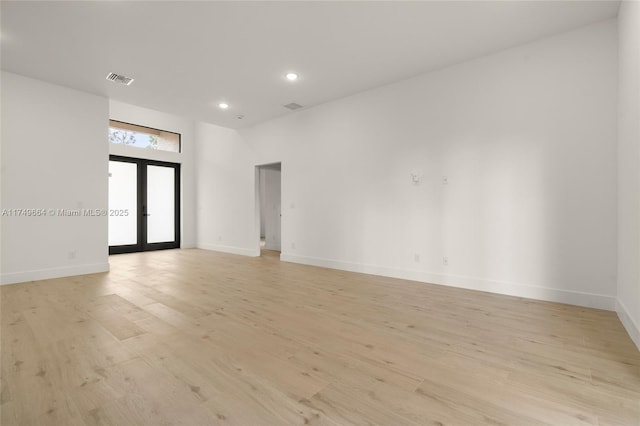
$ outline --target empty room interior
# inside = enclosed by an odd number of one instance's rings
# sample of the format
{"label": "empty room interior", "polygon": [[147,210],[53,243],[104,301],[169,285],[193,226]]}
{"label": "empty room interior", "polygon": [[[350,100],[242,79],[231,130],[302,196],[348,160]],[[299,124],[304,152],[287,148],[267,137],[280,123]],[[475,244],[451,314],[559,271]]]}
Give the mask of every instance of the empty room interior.
{"label": "empty room interior", "polygon": [[477,1],[308,1],[274,2],[1,1],[0,6],[1,79],[0,425],[640,425],[640,1]]}

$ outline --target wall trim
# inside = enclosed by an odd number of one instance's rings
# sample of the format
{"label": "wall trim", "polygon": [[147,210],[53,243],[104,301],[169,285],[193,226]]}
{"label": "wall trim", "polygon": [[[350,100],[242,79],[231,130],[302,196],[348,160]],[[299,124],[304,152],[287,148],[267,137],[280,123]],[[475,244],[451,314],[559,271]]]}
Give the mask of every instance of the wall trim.
{"label": "wall trim", "polygon": [[376,275],[461,288],[539,300],[549,301],[605,310],[613,311],[616,305],[614,296],[535,286],[510,282],[490,280],[480,278],[449,274],[434,273],[422,271],[401,269],[371,265],[298,255],[283,252],[279,259],[283,261]]}
{"label": "wall trim", "polygon": [[260,257],[260,248],[253,249],[249,249],[241,247],[230,246],[214,244],[206,243],[198,243],[196,248],[202,249],[221,252],[246,256],[255,257]]}
{"label": "wall trim", "polygon": [[104,263],[100,263],[80,265],[65,267],[53,268],[1,274],[0,279],[0,285],[16,284],[25,282],[43,280],[89,274],[107,272],[109,271],[109,262]]}
{"label": "wall trim", "polygon": [[640,325],[634,321],[625,305],[619,298],[616,301],[616,305],[615,310],[621,322],[629,335],[631,339],[635,344],[639,351],[640,349]]}

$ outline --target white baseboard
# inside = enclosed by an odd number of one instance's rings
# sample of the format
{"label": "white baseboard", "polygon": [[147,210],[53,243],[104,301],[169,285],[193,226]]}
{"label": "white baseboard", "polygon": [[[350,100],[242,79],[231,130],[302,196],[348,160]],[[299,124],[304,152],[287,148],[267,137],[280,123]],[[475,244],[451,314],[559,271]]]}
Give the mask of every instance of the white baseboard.
{"label": "white baseboard", "polygon": [[615,297],[611,296],[535,286],[501,281],[497,281],[451,274],[444,274],[413,270],[408,270],[347,262],[335,260],[303,256],[286,253],[282,253],[280,259],[284,261],[349,271],[390,277],[488,292],[540,300],[550,301],[613,311],[615,307]]}
{"label": "white baseboard", "polygon": [[260,248],[250,249],[239,247],[221,245],[205,243],[198,243],[196,248],[215,251],[254,257],[260,256]]}
{"label": "white baseboard", "polygon": [[80,265],[65,267],[45,269],[20,272],[10,273],[3,273],[0,277],[0,285],[14,284],[31,281],[51,279],[72,276],[82,275],[95,273],[108,272],[109,270],[109,262],[105,263],[101,263]]}
{"label": "white baseboard", "polygon": [[638,349],[640,351],[640,325],[634,321],[634,320],[629,314],[628,310],[621,300],[617,298],[616,303],[616,312],[619,318],[627,332]]}

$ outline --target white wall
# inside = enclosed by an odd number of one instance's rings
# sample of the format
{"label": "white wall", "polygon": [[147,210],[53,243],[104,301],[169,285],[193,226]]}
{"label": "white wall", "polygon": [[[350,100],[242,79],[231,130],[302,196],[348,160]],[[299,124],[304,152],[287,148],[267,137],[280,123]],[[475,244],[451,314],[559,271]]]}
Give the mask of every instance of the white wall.
{"label": "white wall", "polygon": [[2,209],[46,209],[47,217],[2,217],[2,245],[1,280],[3,284],[104,271],[108,270],[107,216],[51,216],[50,209],[107,209],[108,101],[104,98],[2,71],[1,78],[2,127],[1,132],[1,199]]}
{"label": "white wall", "polygon": [[260,168],[260,184],[264,183],[264,187],[260,195],[261,201],[261,221],[264,220],[265,244],[265,249],[281,251],[281,228],[280,224],[281,202],[281,171],[269,168]]}
{"label": "white wall", "polygon": [[[199,198],[208,215],[199,214],[200,238],[213,246],[218,234],[239,252],[251,252],[258,222],[250,213],[255,209],[254,165],[282,161],[282,259],[286,260],[590,306],[614,309],[616,290],[616,148],[617,22],[611,20],[306,110],[240,132],[240,138],[232,132],[202,126],[199,136]],[[421,185],[412,185],[410,173],[422,175]]]}
{"label": "white wall", "polygon": [[266,171],[261,167],[259,170],[259,187],[260,221],[260,237],[263,238],[265,237],[265,221],[266,201],[266,197],[262,194],[265,194],[266,190],[266,180],[264,176]]}
{"label": "white wall", "polygon": [[201,248],[259,257],[259,218],[256,207],[258,190],[257,185],[258,179],[252,152],[236,131],[211,124],[196,123],[197,154],[197,176],[196,180],[197,202],[197,225],[198,233],[197,246]]}
{"label": "white wall", "polygon": [[618,133],[619,137],[618,154],[619,158],[618,187],[618,300],[617,311],[622,321],[635,343],[640,349],[640,2],[623,1],[620,7],[619,16],[619,76]]}
{"label": "white wall", "polygon": [[109,104],[109,118],[115,120],[177,133],[181,134],[181,153],[143,149],[122,145],[109,144],[109,154],[163,161],[181,164],[181,248],[187,248],[196,247],[196,207],[195,157],[196,149],[195,125],[193,121],[178,116],[111,100]]}

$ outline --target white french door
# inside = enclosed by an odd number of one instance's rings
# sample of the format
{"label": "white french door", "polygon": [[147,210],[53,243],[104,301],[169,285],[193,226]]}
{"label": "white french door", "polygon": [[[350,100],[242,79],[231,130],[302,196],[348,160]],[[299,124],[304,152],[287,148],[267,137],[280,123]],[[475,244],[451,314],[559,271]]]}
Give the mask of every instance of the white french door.
{"label": "white french door", "polygon": [[180,164],[117,156],[110,156],[109,167],[109,254],[114,254],[180,247],[180,211],[179,207],[180,193]]}

